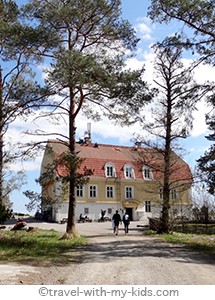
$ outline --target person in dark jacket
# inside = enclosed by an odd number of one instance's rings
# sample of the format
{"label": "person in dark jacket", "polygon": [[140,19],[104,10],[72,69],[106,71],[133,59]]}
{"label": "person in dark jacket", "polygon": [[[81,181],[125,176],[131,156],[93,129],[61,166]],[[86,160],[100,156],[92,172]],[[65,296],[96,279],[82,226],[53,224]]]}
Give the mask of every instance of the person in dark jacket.
{"label": "person in dark jacket", "polygon": [[121,217],[119,213],[118,214],[118,210],[116,210],[116,211],[112,218],[113,226],[114,231],[115,235],[118,235],[119,225],[119,223],[122,223]]}
{"label": "person in dark jacket", "polygon": [[128,233],[128,228],[130,224],[130,218],[127,212],[126,212],[123,217],[123,220],[125,233]]}

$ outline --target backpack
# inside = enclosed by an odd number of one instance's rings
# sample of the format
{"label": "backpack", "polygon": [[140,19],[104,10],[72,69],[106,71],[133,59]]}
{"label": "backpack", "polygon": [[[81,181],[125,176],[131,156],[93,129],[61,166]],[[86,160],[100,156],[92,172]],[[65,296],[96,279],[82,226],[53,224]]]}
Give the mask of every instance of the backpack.
{"label": "backpack", "polygon": [[127,221],[129,220],[129,215],[127,213],[124,218],[126,222]]}

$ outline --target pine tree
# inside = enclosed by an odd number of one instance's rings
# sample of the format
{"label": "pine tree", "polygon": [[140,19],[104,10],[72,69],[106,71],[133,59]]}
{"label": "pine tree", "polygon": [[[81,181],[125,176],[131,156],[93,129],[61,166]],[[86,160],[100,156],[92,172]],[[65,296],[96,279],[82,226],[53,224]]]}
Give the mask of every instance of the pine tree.
{"label": "pine tree", "polygon": [[[61,115],[68,115],[68,136],[64,136],[63,144],[68,146],[68,152],[71,157],[71,161],[76,161],[75,137],[76,133],[76,118],[80,111],[84,112],[88,117],[98,119],[100,110],[111,119],[119,120],[123,123],[135,122],[138,110],[151,98],[149,94],[145,83],[142,79],[143,70],[133,71],[126,69],[126,60],[135,50],[138,40],[133,29],[128,21],[121,18],[121,0],[70,0],[64,1],[52,0],[44,1],[32,0],[26,7],[26,12],[36,23],[41,28],[45,28],[54,34],[56,41],[54,49],[47,49],[45,56],[49,58],[51,67],[47,71],[47,78],[46,82],[48,89],[52,89],[53,94],[58,95],[59,102],[53,99],[53,107],[56,114],[56,106],[61,110]],[[69,179],[69,205],[67,229],[68,236],[76,235],[75,224],[75,176],[77,169],[75,164],[70,164]]]}
{"label": "pine tree", "polygon": [[[214,66],[215,64],[215,29],[214,25],[215,21],[215,2],[210,0],[181,0],[177,1],[171,0],[152,0],[149,10],[149,15],[153,21],[169,23],[173,20],[179,21],[183,26],[181,30],[168,40],[168,44],[174,45],[177,47],[193,51],[192,54],[197,54],[199,57],[199,63],[205,63]],[[210,193],[214,194],[215,170],[215,145],[213,144],[198,161],[198,167],[200,175],[206,181]],[[206,137],[209,141],[213,142],[215,139],[214,109],[215,105],[214,96],[209,96],[209,102],[212,106],[212,113],[206,117],[206,121],[212,133]],[[213,95],[214,93],[214,84],[211,83],[210,89]]]}
{"label": "pine tree", "polygon": [[208,150],[206,151],[205,151],[204,155],[200,157],[197,161],[197,167],[200,178],[202,180],[205,182],[208,188],[208,192],[213,195],[215,194],[215,126],[214,115],[215,101],[214,97],[210,97],[210,101],[213,107],[213,109],[211,113],[206,116],[206,120],[208,127],[208,129],[212,132],[205,138],[207,139],[212,143]]}
{"label": "pine tree", "polygon": [[173,189],[184,186],[184,190],[188,188],[192,182],[192,177],[190,173],[189,177],[176,181],[176,175],[180,170],[178,164],[178,156],[174,153],[180,150],[177,143],[178,139],[185,139],[192,128],[192,114],[196,104],[204,94],[205,88],[194,81],[192,72],[195,65],[192,65],[186,68],[181,61],[182,54],[182,50],[172,46],[166,47],[166,40],[162,43],[158,44],[154,47],[157,55],[155,61],[155,81],[158,91],[152,103],[151,116],[150,121],[146,119],[143,127],[149,134],[149,138],[143,138],[142,141],[146,146],[152,148],[156,155],[157,154],[161,161],[159,166],[153,166],[153,159],[151,159],[152,168],[156,167],[155,171],[162,174],[162,180],[160,183],[162,190],[162,203],[161,222],[159,232],[169,233],[170,225],[169,214],[171,206],[171,194]]}
{"label": "pine tree", "polygon": [[36,49],[42,51],[47,47],[47,31],[39,28],[34,28],[24,22],[21,12],[15,1],[0,0],[0,203],[3,204],[3,200],[6,191],[8,197],[8,187],[5,192],[3,187],[6,187],[5,178],[6,168],[7,164],[12,163],[17,153],[17,145],[13,145],[14,150],[12,154],[6,147],[5,137],[7,133],[7,130],[11,123],[19,117],[26,117],[33,109],[37,109],[44,100],[48,94],[48,90],[40,85],[35,79],[32,65],[41,62],[41,57],[33,53]]}

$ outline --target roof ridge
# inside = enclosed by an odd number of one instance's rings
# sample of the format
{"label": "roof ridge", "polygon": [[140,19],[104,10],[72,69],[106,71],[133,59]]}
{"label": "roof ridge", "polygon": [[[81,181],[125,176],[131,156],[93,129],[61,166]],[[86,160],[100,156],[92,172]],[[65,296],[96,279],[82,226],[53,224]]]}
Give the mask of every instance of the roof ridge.
{"label": "roof ridge", "polygon": [[[134,148],[134,146],[130,145],[132,146],[124,145],[111,144],[107,144],[96,142],[91,142],[91,145],[98,144],[100,146],[108,147],[119,148]],[[79,141],[76,141],[76,144],[79,144]]]}
{"label": "roof ridge", "polygon": [[[118,148],[132,150],[136,150],[135,145],[123,145],[111,144],[107,144],[96,142],[90,142],[92,143],[85,145],[88,147],[93,147],[96,143],[99,146],[104,147],[117,149]],[[57,139],[49,139],[48,138],[47,143],[53,143],[58,144],[58,143],[63,145],[63,141],[61,141]],[[152,149],[145,147],[141,147],[138,149],[143,150],[149,150],[154,150]],[[86,144],[82,144],[78,141],[74,142],[78,145],[83,145],[83,146]],[[66,143],[66,140],[65,141]]]}

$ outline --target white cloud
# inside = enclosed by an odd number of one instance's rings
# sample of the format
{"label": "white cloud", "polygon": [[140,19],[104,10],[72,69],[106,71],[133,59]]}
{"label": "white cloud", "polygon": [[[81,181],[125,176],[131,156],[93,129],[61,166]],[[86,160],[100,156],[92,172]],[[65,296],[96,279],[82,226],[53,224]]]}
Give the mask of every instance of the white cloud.
{"label": "white cloud", "polygon": [[125,126],[123,127],[119,125],[114,124],[113,121],[109,120],[107,117],[103,117],[102,121],[95,122],[88,119],[84,116],[80,114],[77,118],[77,138],[82,137],[87,128],[87,123],[91,123],[92,142],[96,142],[103,143],[104,140],[110,140],[117,139],[120,144],[124,144],[125,145],[130,143],[130,141],[133,137],[134,132],[139,132],[140,128],[137,124],[132,126]]}
{"label": "white cloud", "polygon": [[209,65],[200,64],[195,73],[195,80],[200,83],[203,84],[206,80],[210,81],[214,81],[215,75],[215,68]]}
{"label": "white cloud", "polygon": [[135,29],[137,32],[137,34],[141,36],[141,39],[146,40],[151,40],[153,39],[152,35],[153,33],[154,25],[152,25],[152,23],[149,18],[145,17],[137,20],[138,23],[135,25]]}
{"label": "white cloud", "polygon": [[126,67],[131,70],[133,71],[134,70],[141,69],[143,66],[145,62],[143,61],[141,61],[134,57],[130,58],[129,58],[126,63]]}
{"label": "white cloud", "polygon": [[38,154],[38,155],[34,160],[22,161],[24,162],[18,161],[11,166],[10,170],[14,172],[17,172],[23,170],[27,172],[30,171],[35,171],[39,174],[41,166],[43,154],[41,153],[42,154]]}
{"label": "white cloud", "polygon": [[196,137],[204,134],[205,136],[208,131],[208,128],[205,122],[205,116],[209,109],[207,105],[205,100],[203,99],[202,101],[197,104],[197,109],[193,114],[194,119],[193,124],[193,128],[191,134],[191,136]]}

